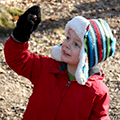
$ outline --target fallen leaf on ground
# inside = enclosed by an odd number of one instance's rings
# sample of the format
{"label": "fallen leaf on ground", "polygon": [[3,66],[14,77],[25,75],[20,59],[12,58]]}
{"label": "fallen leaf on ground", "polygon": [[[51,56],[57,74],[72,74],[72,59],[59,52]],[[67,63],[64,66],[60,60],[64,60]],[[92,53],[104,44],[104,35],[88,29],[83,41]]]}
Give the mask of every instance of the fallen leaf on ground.
{"label": "fallen leaf on ground", "polygon": [[52,16],[52,20],[53,19],[57,18],[57,16]]}
{"label": "fallen leaf on ground", "polygon": [[20,19],[19,18],[19,16],[15,15],[14,18],[16,20]]}
{"label": "fallen leaf on ground", "polygon": [[6,73],[1,67],[0,68],[0,73]]}

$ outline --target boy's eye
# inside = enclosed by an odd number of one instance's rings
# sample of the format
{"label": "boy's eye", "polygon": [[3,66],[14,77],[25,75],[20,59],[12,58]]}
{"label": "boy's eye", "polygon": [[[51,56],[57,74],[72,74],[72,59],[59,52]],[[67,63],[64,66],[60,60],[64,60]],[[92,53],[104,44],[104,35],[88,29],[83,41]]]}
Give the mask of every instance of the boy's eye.
{"label": "boy's eye", "polygon": [[79,46],[76,42],[75,45],[76,47],[80,47]]}
{"label": "boy's eye", "polygon": [[67,40],[70,40],[69,36],[68,38],[67,36]]}

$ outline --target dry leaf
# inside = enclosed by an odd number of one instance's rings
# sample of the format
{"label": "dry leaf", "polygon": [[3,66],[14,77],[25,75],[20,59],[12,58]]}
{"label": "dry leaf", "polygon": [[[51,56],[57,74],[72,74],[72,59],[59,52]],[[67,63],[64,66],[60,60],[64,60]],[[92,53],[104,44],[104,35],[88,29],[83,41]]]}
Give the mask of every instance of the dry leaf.
{"label": "dry leaf", "polygon": [[1,46],[0,49],[1,52],[3,50]]}
{"label": "dry leaf", "polygon": [[16,20],[20,19],[19,18],[19,16],[15,15],[14,18]]}
{"label": "dry leaf", "polygon": [[22,3],[25,1],[21,0],[21,4]]}
{"label": "dry leaf", "polygon": [[0,68],[0,73],[6,73],[1,67]]}
{"label": "dry leaf", "polygon": [[5,4],[7,4],[7,1],[5,1]]}
{"label": "dry leaf", "polygon": [[57,18],[57,16],[52,16],[52,20],[53,19]]}
{"label": "dry leaf", "polygon": [[24,7],[20,6],[20,9],[24,9]]}
{"label": "dry leaf", "polygon": [[54,45],[56,45],[55,41],[53,44]]}
{"label": "dry leaf", "polygon": [[64,8],[68,6],[69,5],[65,3],[61,6]]}
{"label": "dry leaf", "polygon": [[46,54],[48,53],[44,53],[44,56],[48,55]]}
{"label": "dry leaf", "polygon": [[54,1],[50,1],[50,4],[53,5],[56,3]]}
{"label": "dry leaf", "polygon": [[12,7],[12,5],[9,5],[9,7]]}
{"label": "dry leaf", "polygon": [[71,17],[71,15],[72,14],[68,13],[68,17]]}
{"label": "dry leaf", "polygon": [[33,2],[29,1],[28,1],[29,4]]}
{"label": "dry leaf", "polygon": [[48,20],[45,20],[46,23],[50,23],[52,21]]}

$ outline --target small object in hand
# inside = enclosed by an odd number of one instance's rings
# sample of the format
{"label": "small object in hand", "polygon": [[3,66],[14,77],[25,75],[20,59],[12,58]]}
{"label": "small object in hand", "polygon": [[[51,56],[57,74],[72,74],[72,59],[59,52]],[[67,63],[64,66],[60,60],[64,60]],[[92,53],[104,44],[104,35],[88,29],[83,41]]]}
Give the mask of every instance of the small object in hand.
{"label": "small object in hand", "polygon": [[33,20],[35,22],[37,20],[37,16],[32,14],[29,14],[27,19],[29,20]]}

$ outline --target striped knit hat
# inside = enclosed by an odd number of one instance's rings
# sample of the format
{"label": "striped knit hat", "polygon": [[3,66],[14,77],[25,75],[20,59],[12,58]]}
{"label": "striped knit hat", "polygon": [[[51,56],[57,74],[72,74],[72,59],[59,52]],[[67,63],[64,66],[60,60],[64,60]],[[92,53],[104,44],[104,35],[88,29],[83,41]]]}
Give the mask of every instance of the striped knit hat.
{"label": "striped knit hat", "polygon": [[101,62],[106,60],[106,59],[114,54],[115,48],[115,43],[116,39],[113,36],[109,26],[106,22],[105,20],[101,19],[95,20],[97,19],[92,19],[90,20],[89,20],[91,24],[88,34],[85,36],[84,40],[85,46],[85,50],[87,53],[89,61],[89,67],[90,69],[95,65]]}
{"label": "striped knit hat", "polygon": [[[65,29],[65,35],[67,35],[69,28],[73,29],[81,40],[82,44],[81,50],[79,58],[80,58],[80,62],[79,63],[76,71],[75,76],[76,79],[79,84],[85,85],[85,84],[90,76],[89,77],[88,71],[95,65],[101,62],[106,60],[106,59],[114,54],[115,48],[115,43],[116,39],[113,36],[109,26],[106,22],[105,20],[99,19],[89,19],[89,20],[81,16],[76,16],[78,17],[75,17],[66,24]],[[52,48],[51,55],[55,60],[60,61],[61,61],[61,45],[57,45],[59,46],[55,46]]]}

